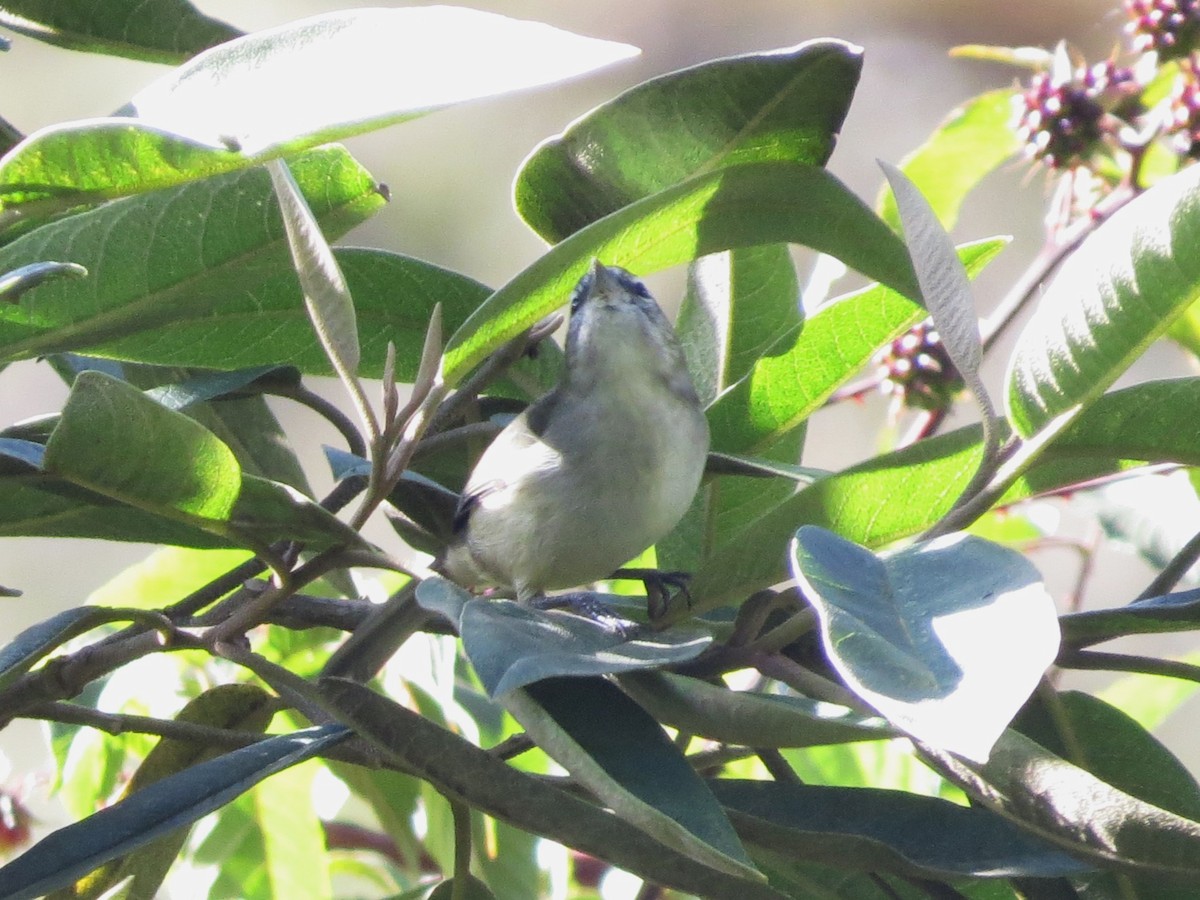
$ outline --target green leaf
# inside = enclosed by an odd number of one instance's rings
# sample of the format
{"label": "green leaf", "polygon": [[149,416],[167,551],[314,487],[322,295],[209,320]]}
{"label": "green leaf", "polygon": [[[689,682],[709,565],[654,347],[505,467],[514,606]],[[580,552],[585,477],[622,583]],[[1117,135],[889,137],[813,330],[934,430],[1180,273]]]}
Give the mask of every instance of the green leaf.
{"label": "green leaf", "polygon": [[[690,267],[689,287],[679,314],[677,326],[702,403],[709,403],[730,384],[746,376],[782,333],[799,327],[803,320],[799,300],[800,292],[794,265],[787,245],[775,244],[730,251],[701,258]],[[749,511],[777,505],[795,491],[794,481],[778,478],[709,479],[676,529],[656,547],[659,565],[672,570],[694,571],[715,545],[733,536]],[[788,465],[799,461],[804,437],[803,429],[797,427],[761,452],[769,460]]]}
{"label": "green leaf", "polygon": [[920,878],[1007,877],[1020,876],[1042,878],[1081,874],[1093,868],[1017,828],[991,812],[956,805],[945,800],[882,789],[833,787],[717,778],[708,782],[719,800],[726,807],[745,842],[799,858],[851,869],[903,874]]}
{"label": "green leaf", "polygon": [[683,733],[696,735],[723,743],[759,747],[806,747],[892,737],[895,733],[881,719],[863,716],[844,707],[800,697],[735,691],[700,680],[664,672],[635,672],[619,675],[618,685],[657,720]]}
{"label": "green leaf", "polygon": [[269,148],[309,146],[377,127],[460,102],[546,84],[573,77],[633,56],[638,50],[627,45],[578,36],[540,23],[523,21],[455,6],[393,9],[362,9],[324,14],[246,36],[206,52],[142,91],[130,102],[131,111],[142,121],[217,147],[232,139],[245,154],[260,154]]}
{"label": "green leaf", "polygon": [[450,338],[444,359],[447,382],[453,385],[495,348],[523,331],[561,304],[594,258],[644,274],[722,250],[781,242],[799,243],[833,255],[864,274],[908,296],[919,296],[906,252],[900,240],[837,180],[820,168],[788,162],[764,162],[705,173],[625,207],[566,238],[494,294]]}
{"label": "green leaf", "polygon": [[1138,600],[1125,606],[1070,613],[1060,619],[1064,644],[1081,648],[1132,634],[1167,633],[1200,629],[1200,588]]}
{"label": "green leaf", "polygon": [[751,162],[783,160],[821,166],[828,159],[856,87],[862,63],[862,49],[840,41],[817,40],[782,50],[711,61],[644,82],[591,111],[562,134],[541,144],[522,167],[514,187],[517,212],[545,240],[554,244],[587,225],[627,205],[701,173]]}
{"label": "green leaf", "polygon": [[551,678],[505,695],[501,701],[542,749],[619,816],[677,851],[719,871],[743,878],[764,880],[753,867],[730,824],[706,785],[654,720],[643,709],[602,678]]}
{"label": "green leaf", "polygon": [[352,10],[313,17],[232,40],[198,56],[140,92],[122,112],[137,118],[111,118],[56,125],[31,135],[0,161],[0,196],[6,205],[39,202],[43,213],[228,172],[410,118],[463,101],[558,81],[625,59],[638,51],[626,45],[586,38],[547,26],[468,9],[434,7]]}
{"label": "green leaf", "polygon": [[54,831],[0,871],[0,894],[10,900],[29,900],[67,886],[102,863],[136,849],[223,806],[265,778],[332,747],[350,735],[350,731],[341,725],[325,725],[271,738],[196,765],[165,778],[82,821]]}
{"label": "green leaf", "polygon": [[1200,787],[1181,761],[1148,731],[1119,709],[1092,695],[1074,691],[1037,695],[1013,724],[1017,729],[1051,752],[1071,760],[1107,783],[1140,799],[1192,820],[1200,820]]}
{"label": "green leaf", "polygon": [[[978,96],[952,111],[923,145],[903,159],[900,168],[930,203],[945,230],[954,228],[962,202],[981,179],[1019,152],[1020,143],[1012,124],[1014,90],[1010,88],[991,91]],[[877,206],[880,216],[894,228],[899,229],[899,219],[893,194],[886,186],[881,191]]]}
{"label": "green leaf", "polygon": [[86,0],[6,0],[0,12],[0,24],[14,31],[69,49],[108,54],[159,63],[178,64],[200,51],[237,37],[241,32],[225,23],[202,14],[185,0],[106,0],[102,8]]}
{"label": "green leaf", "polygon": [[286,486],[244,474],[229,447],[192,419],[161,406],[130,385],[98,372],[84,372],[76,379],[61,418],[48,443],[44,461],[45,471],[77,486],[153,514],[210,532],[228,541],[254,548],[284,537],[324,544],[358,542],[357,533],[309,500]]}
{"label": "green leaf", "polygon": [[[627,636],[613,627],[575,615],[556,611],[541,612],[508,600],[477,600],[442,578],[425,579],[417,590],[417,599],[424,608],[439,612],[458,627],[465,651],[489,695],[497,697],[545,678],[567,675],[597,675],[655,667],[696,658],[712,641],[711,636],[697,630],[680,628]],[[593,595],[602,601],[605,595]]]}
{"label": "green leaf", "polygon": [[254,799],[256,824],[263,837],[264,851],[261,862],[269,878],[271,896],[293,898],[297,900],[325,900],[333,895],[330,879],[330,854],[327,850],[324,830],[313,803],[314,762],[293,767],[256,785],[252,793]]}
{"label": "green leaf", "polygon": [[76,379],[59,422],[48,442],[43,466],[47,472],[132,505],[188,521],[228,519],[241,491],[241,470],[231,450],[206,429],[184,415],[167,410],[127,384],[97,372],[84,372]]}
{"label": "green leaf", "polygon": [[[979,466],[981,433],[978,427],[969,427],[921,441],[904,449],[875,457],[813,483],[779,506],[764,512],[744,528],[736,543],[717,552],[695,573],[690,586],[695,612],[701,612],[782,580],[786,575],[785,561],[788,541],[799,524],[817,524],[870,547],[885,544],[924,530],[946,513]],[[1046,449],[1042,458],[1001,497],[1002,505],[1131,468],[1147,461],[1200,465],[1200,421],[1179,414],[1200,402],[1200,380],[1187,378],[1153,382],[1104,395]]]}
{"label": "green leaf", "polygon": [[603,857],[616,866],[661,884],[699,895],[736,896],[745,900],[782,900],[782,895],[762,884],[760,878],[751,871],[749,878],[734,877],[696,862],[665,845],[656,834],[646,834],[599,807],[546,781],[535,779],[414,712],[356,682],[335,678],[323,680],[322,688],[336,717],[353,725],[356,732],[384,752],[384,760],[427,781],[441,793],[530,832],[545,835],[563,844]]}
{"label": "green leaf", "polygon": [[1010,728],[999,738],[986,765],[976,765],[929,748],[922,750],[941,773],[983,804],[1020,824],[1023,828],[1079,856],[1111,864],[1133,865],[1194,879],[1200,868],[1200,824],[1141,800],[1106,783]]}
{"label": "green leaf", "polygon": [[1028,437],[1063,415],[1073,415],[1096,400],[1194,300],[1200,297],[1200,264],[1192,250],[1200,238],[1200,171],[1193,167],[1165,179],[1123,207],[1101,226],[1067,259],[1022,333],[1009,366],[1007,401],[1010,418],[1018,434]]}
{"label": "green leaf", "polygon": [[1018,553],[972,536],[956,535],[912,546],[881,559],[855,544],[812,525],[799,529],[792,546],[794,573],[817,612],[825,652],[846,685],[895,725],[919,740],[975,760],[984,760],[995,741],[1031,693],[1058,652],[1059,635],[1054,605],[1036,569]]}
{"label": "green leaf", "polygon": [[[0,306],[0,356],[7,359],[26,358],[61,351],[103,347],[136,336],[177,346],[173,329],[180,320],[206,318],[210,323],[236,311],[242,319],[240,343],[270,341],[270,329],[245,322],[255,309],[254,292],[259,283],[288,266],[282,226],[266,172],[251,171],[121,201],[41,227],[0,250],[0,271],[45,258],[67,258],[87,266],[93,277],[79,281],[54,281],[26,294],[18,307]],[[303,156],[293,162],[294,174],[326,230],[336,235],[364,220],[384,202],[369,175],[340,148],[327,148]],[[291,302],[302,311],[297,291]]]}
{"label": "green leaf", "polygon": [[[771,346],[765,350],[747,375],[724,392],[707,410],[714,449],[730,453],[746,453],[767,446],[808,417],[840,386],[861,370],[881,346],[927,316],[928,312],[914,301],[881,285],[874,285],[826,304],[802,324],[780,332]],[[1002,239],[991,239],[961,246],[958,252],[971,277],[979,273],[1008,242]]]}
{"label": "green leaf", "polygon": [[[184,827],[143,845],[128,855],[111,861],[72,886],[53,895],[51,900],[82,900],[99,897],[111,888],[128,878],[139,896],[154,896],[187,839],[188,829]],[[209,689],[188,703],[176,716],[175,721],[218,728],[262,733],[274,715],[276,703],[273,697],[258,687],[246,684],[225,684]],[[122,796],[127,798],[164,778],[219,755],[219,751],[194,742],[165,738],[158,742],[135,772]]]}

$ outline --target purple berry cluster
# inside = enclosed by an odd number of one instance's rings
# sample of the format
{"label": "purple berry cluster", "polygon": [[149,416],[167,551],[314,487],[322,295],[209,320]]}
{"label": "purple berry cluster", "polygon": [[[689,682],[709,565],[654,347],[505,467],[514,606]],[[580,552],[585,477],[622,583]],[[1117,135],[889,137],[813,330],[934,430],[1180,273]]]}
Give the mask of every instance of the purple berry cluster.
{"label": "purple berry cluster", "polygon": [[934,411],[948,408],[954,397],[963,387],[963,381],[943,345],[931,320],[925,320],[897,338],[875,359],[884,391],[897,397],[906,406]]}
{"label": "purple berry cluster", "polygon": [[1140,52],[1155,51],[1161,60],[1185,58],[1200,44],[1200,3],[1195,0],[1125,0],[1124,5],[1129,20],[1127,30],[1131,36],[1134,50]]}

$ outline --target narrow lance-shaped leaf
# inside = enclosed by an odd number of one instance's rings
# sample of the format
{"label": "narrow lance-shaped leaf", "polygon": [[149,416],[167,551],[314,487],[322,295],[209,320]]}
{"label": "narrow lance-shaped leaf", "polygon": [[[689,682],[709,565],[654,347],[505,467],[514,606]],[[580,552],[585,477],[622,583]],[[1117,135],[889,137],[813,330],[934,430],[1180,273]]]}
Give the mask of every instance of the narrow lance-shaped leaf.
{"label": "narrow lance-shaped leaf", "polygon": [[[621,817],[679,852],[718,871],[746,879],[765,880],[753,867],[735,832],[707,787],[658,725],[644,710],[606,681],[598,678],[553,678],[505,695],[501,702],[543,749]],[[622,737],[613,741],[614,730]]]}
{"label": "narrow lance-shaped leaf", "polygon": [[894,193],[906,240],[923,296],[943,346],[979,404],[985,435],[985,459],[990,459],[998,447],[994,424],[994,407],[979,374],[982,357],[982,347],[968,276],[949,236],[939,223],[935,212],[916,186],[895,166],[879,161]]}
{"label": "narrow lance-shaped leaf", "polygon": [[[279,202],[292,256],[303,292],[307,311],[317,336],[333,367],[352,397],[362,398],[357,380],[360,352],[354,303],[345,280],[312,212],[284,163],[274,159],[267,166]],[[373,421],[365,401],[360,411]]]}
{"label": "narrow lance-shaped leaf", "polygon": [[191,767],[166,778],[80,822],[58,829],[0,870],[0,894],[9,900],[30,900],[69,885],[99,865],[191,823],[226,804],[263,779],[326,750],[348,737],[351,731],[341,725],[325,725],[271,738]]}
{"label": "narrow lance-shaped leaf", "polygon": [[1190,304],[1200,297],[1200,257],[1193,251],[1200,239],[1200,168],[1191,167],[1156,184],[1105,221],[1064,263],[1020,337],[1008,372],[1007,405],[1015,430],[1024,437],[1032,435],[1063,415],[1073,415],[1100,396]]}
{"label": "narrow lance-shaped leaf", "polygon": [[0,302],[16,303],[23,293],[53,278],[66,277],[80,278],[87,276],[87,269],[79,264],[47,261],[29,264],[0,276]]}

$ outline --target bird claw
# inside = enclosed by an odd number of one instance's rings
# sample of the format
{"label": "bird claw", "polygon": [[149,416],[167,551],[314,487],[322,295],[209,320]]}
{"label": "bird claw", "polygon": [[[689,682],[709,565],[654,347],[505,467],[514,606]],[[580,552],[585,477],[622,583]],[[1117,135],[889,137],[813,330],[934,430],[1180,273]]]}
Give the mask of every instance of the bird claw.
{"label": "bird claw", "polygon": [[595,592],[580,591],[553,595],[539,595],[529,600],[529,604],[532,608],[544,611],[556,609],[565,609],[598,624],[606,630],[625,640],[635,637],[641,628],[639,624],[623,618],[615,613],[609,605]]}
{"label": "bird claw", "polygon": [[690,609],[693,601],[687,586],[692,574],[681,571],[663,571],[655,569],[630,568],[617,570],[613,577],[624,578],[642,581],[647,593],[647,610],[650,621],[654,622],[664,617],[678,597],[682,596]]}

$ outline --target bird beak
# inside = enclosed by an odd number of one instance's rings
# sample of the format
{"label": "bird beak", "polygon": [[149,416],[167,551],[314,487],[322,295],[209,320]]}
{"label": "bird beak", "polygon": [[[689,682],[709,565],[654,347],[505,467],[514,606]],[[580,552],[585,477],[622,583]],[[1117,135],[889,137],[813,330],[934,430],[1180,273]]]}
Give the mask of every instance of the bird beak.
{"label": "bird beak", "polygon": [[590,270],[592,281],[588,296],[605,295],[612,294],[621,290],[621,285],[612,272],[598,260],[594,258]]}

